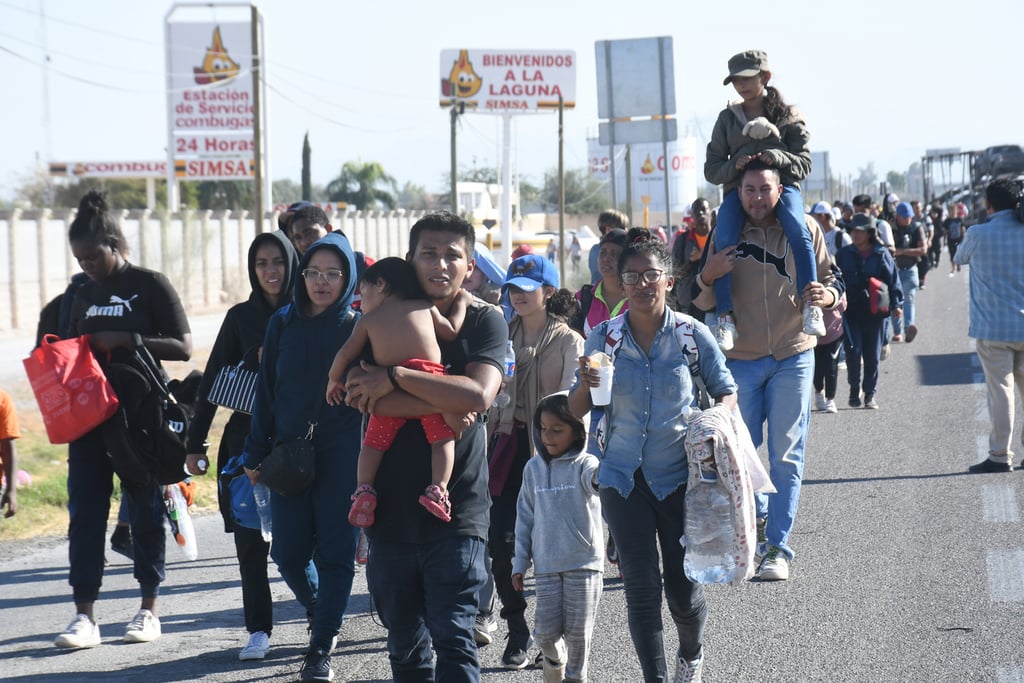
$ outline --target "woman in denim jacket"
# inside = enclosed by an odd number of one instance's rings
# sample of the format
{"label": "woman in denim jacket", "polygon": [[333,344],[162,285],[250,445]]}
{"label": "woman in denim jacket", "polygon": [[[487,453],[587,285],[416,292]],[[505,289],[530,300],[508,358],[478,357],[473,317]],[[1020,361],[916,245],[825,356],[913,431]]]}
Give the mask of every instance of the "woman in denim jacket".
{"label": "woman in denim jacket", "polygon": [[[664,244],[644,228],[631,228],[618,267],[629,305],[622,328],[622,342],[615,352],[612,398],[606,409],[607,435],[599,473],[600,498],[607,522],[619,546],[620,566],[626,593],[629,628],[646,682],[667,680],[661,612],[662,576],[670,612],[677,628],[679,641],[677,680],[700,681],[703,660],[702,641],[707,608],[702,587],[689,582],[683,571],[683,549],[678,541],[684,530],[684,498],[688,464],[683,445],[687,425],[681,416],[684,408],[695,404],[695,393],[689,367],[675,332],[675,314],[665,304],[666,293],[673,285],[671,257]],[[735,406],[736,386],[710,330],[703,323],[693,322],[701,375],[716,402]],[[581,356],[578,379],[569,396],[572,412],[581,417],[592,409],[590,390],[598,384],[597,374]],[[604,350],[608,321],[597,326],[585,343],[585,356]],[[659,543],[662,561],[659,567]]]}

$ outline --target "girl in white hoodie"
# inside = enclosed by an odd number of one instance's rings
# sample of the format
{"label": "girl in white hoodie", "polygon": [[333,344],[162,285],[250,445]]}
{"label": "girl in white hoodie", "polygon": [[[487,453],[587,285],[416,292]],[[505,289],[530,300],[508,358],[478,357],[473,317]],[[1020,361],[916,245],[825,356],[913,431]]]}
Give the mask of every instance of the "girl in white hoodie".
{"label": "girl in white hoodie", "polygon": [[547,396],[538,404],[533,421],[533,438],[539,454],[529,460],[523,472],[523,482],[518,499],[512,581],[516,590],[523,591],[525,573],[533,562],[535,570],[536,605],[534,636],[543,651],[544,682],[587,681],[587,664],[596,613],[603,587],[603,555],[600,499],[597,495],[598,458],[584,452],[586,433],[583,423],[570,412],[566,393]]}

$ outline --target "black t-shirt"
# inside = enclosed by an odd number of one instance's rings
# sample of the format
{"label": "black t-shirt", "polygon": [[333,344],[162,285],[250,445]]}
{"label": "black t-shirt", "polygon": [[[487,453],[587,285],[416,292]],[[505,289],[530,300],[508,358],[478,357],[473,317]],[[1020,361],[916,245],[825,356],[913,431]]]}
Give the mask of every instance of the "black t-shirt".
{"label": "black t-shirt", "polygon": [[[410,420],[398,433],[391,448],[384,455],[374,483],[378,497],[374,525],[367,530],[374,537],[393,542],[422,543],[453,535],[478,537],[486,540],[488,535],[490,499],[488,491],[488,469],[485,425],[477,421],[456,441],[454,466],[448,489],[452,506],[452,520],[448,524],[430,514],[417,501],[431,481],[431,450],[418,420]],[[471,304],[459,337],[453,342],[447,343],[439,340],[443,361],[451,375],[463,375],[468,363],[487,363],[502,372],[508,329],[501,312],[493,306],[478,301]]]}
{"label": "black t-shirt", "polygon": [[[920,247],[923,243],[923,229],[920,223],[914,222],[905,228],[901,228],[897,225],[894,225],[894,236],[895,248],[903,249]],[[895,259],[897,267],[901,269],[907,269],[915,266],[920,257],[904,256],[897,256]]]}
{"label": "black t-shirt", "polygon": [[[123,267],[99,283],[88,281],[77,290],[72,308],[69,328],[72,336],[105,331],[124,331],[138,333],[144,336],[160,336],[181,339],[190,329],[182,304],[177,293],[166,277],[160,273],[125,263]],[[119,353],[128,353],[127,349],[116,349],[114,357]]]}

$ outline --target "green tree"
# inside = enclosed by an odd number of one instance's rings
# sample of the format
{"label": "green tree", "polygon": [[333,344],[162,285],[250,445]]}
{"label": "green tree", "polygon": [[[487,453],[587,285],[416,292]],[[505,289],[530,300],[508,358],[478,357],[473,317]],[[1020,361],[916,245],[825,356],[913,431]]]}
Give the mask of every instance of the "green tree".
{"label": "green tree", "polygon": [[[570,214],[598,213],[608,207],[610,202],[606,184],[590,175],[589,170],[584,168],[565,170],[564,180],[565,188],[565,211]],[[542,210],[549,213],[557,211],[559,206],[559,194],[558,175],[556,170],[549,170],[545,175],[539,199]]]}
{"label": "green tree", "polygon": [[898,195],[902,195],[907,190],[907,177],[906,173],[900,173],[896,171],[889,171],[886,176],[887,185],[890,192],[894,192]]}
{"label": "green tree", "polygon": [[307,130],[304,139],[302,153],[301,188],[301,199],[311,202],[312,193],[311,170],[311,147],[309,141],[309,135]]}
{"label": "green tree", "polygon": [[303,198],[301,185],[290,179],[279,179],[272,182],[272,204],[290,204]]}
{"label": "green tree", "polygon": [[403,186],[398,194],[398,207],[411,210],[424,210],[430,208],[433,199],[424,186],[414,184],[408,180]]}
{"label": "green tree", "polygon": [[329,201],[343,201],[360,209],[376,209],[382,206],[393,210],[397,205],[398,186],[395,179],[387,173],[379,162],[365,162],[359,161],[345,161],[338,177],[329,182],[326,188]]}
{"label": "green tree", "polygon": [[184,181],[179,184],[182,188],[181,197],[181,203],[183,207],[203,210],[251,210],[254,203],[254,181]]}

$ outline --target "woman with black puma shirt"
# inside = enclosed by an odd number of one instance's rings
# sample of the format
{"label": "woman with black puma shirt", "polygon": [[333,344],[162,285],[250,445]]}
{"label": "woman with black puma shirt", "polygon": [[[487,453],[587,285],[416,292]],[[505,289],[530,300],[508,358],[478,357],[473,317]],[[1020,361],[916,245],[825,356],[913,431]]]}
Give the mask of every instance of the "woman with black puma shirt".
{"label": "woman with black puma shirt", "polygon": [[[179,297],[165,276],[127,263],[127,243],[116,218],[110,212],[103,195],[91,190],[81,200],[78,212],[68,231],[72,253],[89,279],[75,294],[69,326],[72,336],[89,334],[91,347],[101,365],[129,356],[133,347],[133,334],[141,335],[142,343],[157,360],[189,360],[192,350],[191,334]],[[69,445],[68,468],[70,581],[76,608],[76,617],[54,643],[61,648],[93,647],[100,644],[100,632],[93,615],[93,605],[98,596],[103,574],[105,536],[113,484],[113,471],[100,427]],[[140,585],[141,608],[128,625],[123,639],[128,642],[148,642],[160,637],[160,624],[154,612],[160,585],[165,577],[165,539],[162,492],[157,485],[139,485],[124,481],[121,488],[128,504],[133,538],[134,576]]]}

